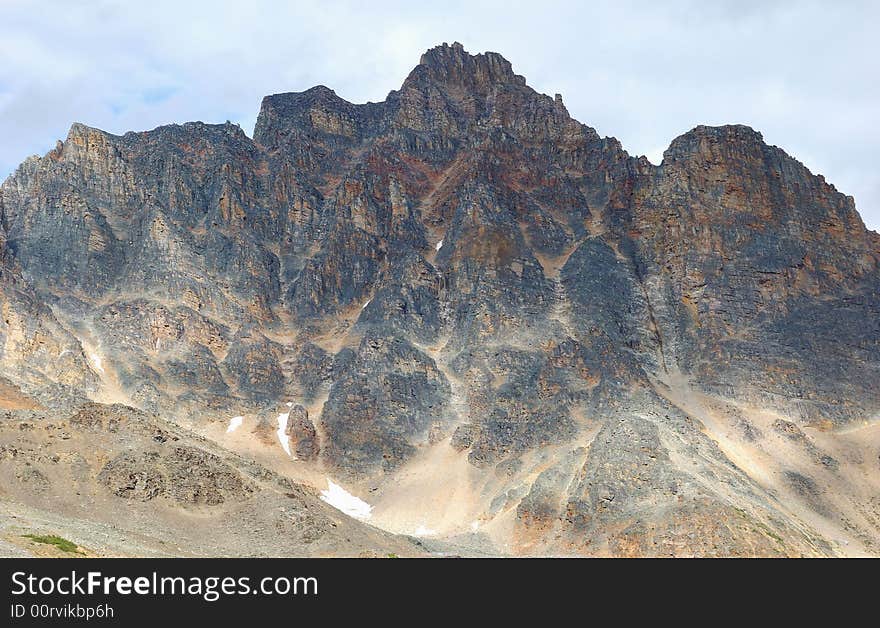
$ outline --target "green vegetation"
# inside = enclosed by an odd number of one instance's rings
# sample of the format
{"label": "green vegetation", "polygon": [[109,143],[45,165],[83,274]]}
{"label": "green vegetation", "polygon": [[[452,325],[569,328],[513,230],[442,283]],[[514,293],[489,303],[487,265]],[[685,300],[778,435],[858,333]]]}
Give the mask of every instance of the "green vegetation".
{"label": "green vegetation", "polygon": [[35,542],[43,544],[52,545],[64,552],[78,554],[82,553],[79,549],[78,545],[62,537],[54,535],[43,535],[27,534],[23,537],[30,539]]}

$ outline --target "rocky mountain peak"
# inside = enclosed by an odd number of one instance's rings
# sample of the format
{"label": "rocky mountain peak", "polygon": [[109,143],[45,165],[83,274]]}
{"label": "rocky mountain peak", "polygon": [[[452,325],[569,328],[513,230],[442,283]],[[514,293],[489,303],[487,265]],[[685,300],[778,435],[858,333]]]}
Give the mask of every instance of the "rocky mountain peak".
{"label": "rocky mountain peak", "polygon": [[[379,103],[352,104],[325,86],[264,97],[252,142],[235,126],[188,123],[117,136],[78,124],[47,157],[28,160],[0,189],[0,375],[48,408],[66,408],[86,399],[119,402],[181,421],[244,451],[279,457],[279,467],[312,479],[326,471],[376,502],[377,522],[410,534],[421,524],[476,543],[495,543],[519,553],[643,555],[812,555],[838,552],[824,531],[879,545],[875,441],[861,442],[855,433],[880,413],[880,275],[876,235],[866,231],[850,199],[746,126],[697,127],[673,141],[658,168],[569,117],[561,98],[537,94],[498,53],[469,54],[456,42],[429,49],[401,87]],[[255,427],[225,438],[231,416]],[[455,502],[454,517],[425,507]]]}
{"label": "rocky mountain peak", "polygon": [[488,52],[472,55],[465,50],[462,44],[456,42],[451,45],[445,43],[430,49],[423,54],[419,64],[410,76],[412,78],[425,76],[443,85],[485,89],[492,85],[506,84],[525,85],[524,77],[516,75],[513,71],[511,63],[500,54],[493,52]]}
{"label": "rocky mountain peak", "polygon": [[[765,143],[762,133],[744,125],[705,126],[701,125],[674,139],[665,153],[661,170],[666,177],[689,183],[691,194],[711,196],[715,208],[761,216],[765,219],[794,221],[813,228],[834,223],[839,230],[849,232],[845,239],[854,238],[863,244],[866,239],[865,229],[855,210],[853,198],[842,194],[821,175],[815,175],[803,164],[780,148]],[[834,233],[823,231],[827,236]]]}
{"label": "rocky mountain peak", "polygon": [[664,160],[668,159],[672,161],[680,160],[709,159],[713,155],[718,156],[722,154],[747,154],[762,150],[764,143],[762,134],[748,126],[742,125],[730,125],[714,126],[700,125],[674,139],[664,154]]}
{"label": "rocky mountain peak", "polygon": [[320,84],[303,92],[281,93],[267,96],[263,99],[254,132],[254,141],[268,148],[276,148],[284,143],[291,133],[295,135],[307,134],[327,136],[338,136],[352,140],[359,138],[369,125],[375,124],[382,115],[382,105],[368,104],[356,105],[340,97],[331,89]]}

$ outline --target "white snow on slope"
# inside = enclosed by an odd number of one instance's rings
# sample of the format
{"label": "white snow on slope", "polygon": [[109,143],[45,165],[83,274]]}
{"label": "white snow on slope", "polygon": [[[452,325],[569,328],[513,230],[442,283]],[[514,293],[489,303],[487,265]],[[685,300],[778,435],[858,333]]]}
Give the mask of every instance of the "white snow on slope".
{"label": "white snow on slope", "polygon": [[435,536],[438,534],[435,530],[428,528],[423,525],[417,527],[414,533],[414,536],[419,537],[428,537]]}
{"label": "white snow on slope", "polygon": [[230,433],[234,432],[237,428],[241,426],[244,418],[243,416],[238,416],[231,418],[226,432],[226,433]]}
{"label": "white snow on slope", "polygon": [[363,520],[371,518],[372,506],[357,497],[352,495],[328,478],[328,489],[321,491],[320,499],[344,513],[354,518]]}
{"label": "white snow on slope", "polygon": [[368,306],[372,299],[368,299],[362,306],[362,310],[366,308]]}
{"label": "white snow on slope", "polygon": [[93,353],[89,355],[90,359],[97,372],[104,374],[103,373],[105,372],[102,364],[102,358],[98,355]]}
{"label": "white snow on slope", "polygon": [[[289,409],[288,412],[279,414],[277,419],[278,423],[278,428],[276,432],[277,436],[282,447],[288,456],[292,456],[290,448],[289,439],[286,432],[290,411]],[[292,403],[287,403],[288,407],[292,406]]]}
{"label": "white snow on slope", "polygon": [[437,251],[438,251],[442,248],[444,240],[442,239],[436,244],[435,249]]}

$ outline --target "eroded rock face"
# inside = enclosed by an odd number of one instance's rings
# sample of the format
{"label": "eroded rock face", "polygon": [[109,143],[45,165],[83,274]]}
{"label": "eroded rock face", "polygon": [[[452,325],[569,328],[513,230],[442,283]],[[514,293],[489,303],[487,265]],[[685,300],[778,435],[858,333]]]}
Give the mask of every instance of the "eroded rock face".
{"label": "eroded rock face", "polygon": [[[291,401],[287,434],[299,460],[316,460],[354,479],[382,483],[428,447],[453,447],[486,477],[505,478],[492,512],[515,508],[516,534],[540,551],[623,554],[820,554],[832,551],[770,495],[783,490],[817,516],[830,516],[821,493],[842,472],[839,460],[811,441],[804,429],[840,430],[875,418],[880,406],[880,237],[864,228],[852,200],[746,126],[698,127],[674,140],[659,167],[628,155],[617,142],[572,119],[560,99],[537,94],[496,52],[470,56],[458,43],[428,50],[400,88],[381,103],[350,104],[326,87],[265,97],[252,140],[234,125],[182,124],[118,136],[75,124],[65,141],[43,158],[30,158],[0,188],[2,273],[1,376],[52,404],[99,397],[196,421],[245,413],[263,416],[263,438],[273,443],[277,408]],[[716,440],[734,432],[752,447],[798,447],[809,469],[778,469],[773,487],[737,468],[708,432],[719,415],[728,423]],[[169,490],[144,457],[116,461],[113,487],[140,499]],[[183,501],[209,502],[231,487],[184,488]],[[754,407],[776,412],[784,423],[757,426]],[[859,533],[875,544],[880,535],[876,525]]]}
{"label": "eroded rock face", "polygon": [[[632,251],[665,342],[665,352],[708,387],[788,404],[806,420],[845,422],[875,410],[880,400],[877,379],[878,252],[875,235],[864,228],[852,201],[776,147],[764,145],[760,134],[744,126],[717,127],[699,127],[673,141],[654,177],[638,187],[630,221],[615,228],[633,238]],[[832,346],[840,343],[850,348],[844,356]]]}
{"label": "eroded rock face", "polygon": [[345,367],[331,388],[321,416],[328,439],[324,454],[330,463],[345,472],[363,474],[376,469],[393,470],[414,453],[416,446],[427,441],[431,427],[449,420],[446,406],[450,391],[448,382],[433,360],[406,341],[395,337],[366,336],[361,342],[356,355]]}
{"label": "eroded rock face", "polygon": [[17,409],[0,412],[0,494],[6,519],[12,512],[16,530],[51,525],[54,533],[74,540],[94,556],[357,556],[365,552],[377,554],[423,555],[424,551],[409,540],[384,533],[342,515],[319,500],[316,492],[158,417],[126,406],[85,403],[66,413],[57,409]]}
{"label": "eroded rock face", "polygon": [[[780,541],[762,532],[753,520],[754,514],[733,508],[674,465],[661,436],[661,429],[652,422],[638,417],[608,422],[596,436],[598,443],[575,478],[577,483],[565,506],[563,528],[573,543],[597,544],[599,553],[630,556],[651,555],[693,555],[712,556],[755,555],[782,556],[803,552],[808,555],[822,552],[824,548],[811,547],[812,540],[797,531],[787,529],[779,536],[786,541]],[[697,546],[687,536],[699,533],[701,540]],[[781,524],[775,520],[771,525],[775,527]]]}
{"label": "eroded rock face", "polygon": [[253,490],[240,474],[223,463],[217,456],[189,447],[176,447],[169,451],[150,451],[135,453],[124,453],[110,461],[100,472],[97,479],[117,496],[145,501],[160,497],[166,497],[184,505],[201,505],[212,506],[221,504],[228,500],[243,500]]}
{"label": "eroded rock face", "polygon": [[285,432],[292,444],[293,452],[298,460],[313,460],[317,457],[320,450],[320,445],[318,435],[314,425],[308,416],[308,412],[302,405],[295,405],[289,410],[288,421]]}

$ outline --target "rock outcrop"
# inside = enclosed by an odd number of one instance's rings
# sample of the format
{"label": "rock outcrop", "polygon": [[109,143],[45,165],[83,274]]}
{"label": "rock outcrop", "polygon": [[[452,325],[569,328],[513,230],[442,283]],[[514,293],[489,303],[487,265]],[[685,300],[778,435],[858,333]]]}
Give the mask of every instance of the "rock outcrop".
{"label": "rock outcrop", "polygon": [[[64,413],[27,409],[4,411],[0,416],[0,474],[5,479],[0,487],[0,525],[6,538],[16,542],[32,525],[38,529],[52,524],[51,530],[90,548],[96,556],[319,556],[384,555],[391,552],[410,557],[425,554],[413,540],[393,536],[357,522],[320,501],[315,491],[223,449],[164,420],[126,406],[88,403]],[[9,537],[10,528],[20,532]]]}

